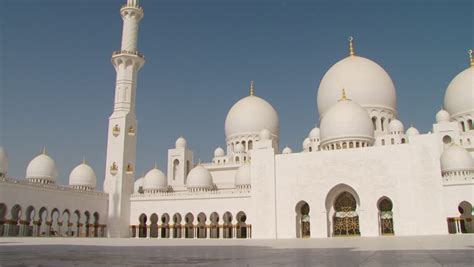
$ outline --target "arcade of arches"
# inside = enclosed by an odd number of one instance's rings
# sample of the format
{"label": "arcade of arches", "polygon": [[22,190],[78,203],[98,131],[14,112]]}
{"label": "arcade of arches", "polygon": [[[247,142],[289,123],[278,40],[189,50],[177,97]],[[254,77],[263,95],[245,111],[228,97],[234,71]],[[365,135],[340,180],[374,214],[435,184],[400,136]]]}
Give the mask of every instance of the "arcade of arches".
{"label": "arcade of arches", "polygon": [[52,237],[56,236],[63,237],[106,237],[106,225],[99,223],[99,213],[95,212],[91,213],[88,211],[83,212],[76,210],[72,212],[67,209],[61,211],[55,208],[49,210],[45,207],[36,208],[32,205],[25,208],[19,205],[14,205],[10,208],[5,203],[0,203],[0,236],[8,236],[13,237],[17,236],[42,237]]}
{"label": "arcade of arches", "polygon": [[448,226],[448,230],[450,234],[457,234],[474,233],[474,224],[473,220],[474,210],[471,203],[467,201],[462,201],[458,207],[459,217],[453,217],[447,218]]}
{"label": "arcade of arches", "polygon": [[212,239],[221,238],[227,239],[234,238],[239,238],[246,239],[252,237],[252,225],[246,223],[247,218],[245,212],[241,211],[235,215],[236,224],[233,224],[233,214],[228,211],[223,214],[221,219],[219,213],[215,212],[208,215],[202,212],[196,215],[191,213],[186,213],[183,217],[180,213],[176,213],[171,216],[167,213],[163,213],[160,218],[156,212],[148,216],[143,213],[138,217],[138,225],[130,225],[130,237],[139,238],[159,238],[166,239],[171,238],[175,239],[184,238]]}
{"label": "arcade of arches", "polygon": [[[331,211],[328,211],[328,221],[331,225],[329,235],[334,237],[341,236],[361,236],[359,225],[359,216],[357,213],[358,204],[353,194],[347,191],[340,192],[333,202]],[[473,223],[474,210],[471,204],[467,201],[463,201],[458,205],[459,217],[453,217],[447,218],[448,226],[448,232],[451,234],[474,233],[474,221]],[[387,197],[381,197],[377,203],[378,211],[378,219],[379,235],[394,235],[395,231],[394,227],[395,221],[393,214],[393,202]],[[310,237],[311,230],[310,219],[310,205],[305,201],[300,201],[295,205],[296,219],[296,238],[306,238]]]}

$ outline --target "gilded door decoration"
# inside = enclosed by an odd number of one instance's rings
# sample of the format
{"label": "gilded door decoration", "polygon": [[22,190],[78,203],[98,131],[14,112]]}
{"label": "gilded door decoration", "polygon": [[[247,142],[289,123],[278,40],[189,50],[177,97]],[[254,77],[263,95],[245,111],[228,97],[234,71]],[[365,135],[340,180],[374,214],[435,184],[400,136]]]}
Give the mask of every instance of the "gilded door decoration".
{"label": "gilded door decoration", "polygon": [[334,204],[335,214],[333,218],[333,236],[349,236],[360,235],[359,224],[359,220],[358,215],[356,211],[356,202],[353,196],[349,192],[344,192],[338,196]]}

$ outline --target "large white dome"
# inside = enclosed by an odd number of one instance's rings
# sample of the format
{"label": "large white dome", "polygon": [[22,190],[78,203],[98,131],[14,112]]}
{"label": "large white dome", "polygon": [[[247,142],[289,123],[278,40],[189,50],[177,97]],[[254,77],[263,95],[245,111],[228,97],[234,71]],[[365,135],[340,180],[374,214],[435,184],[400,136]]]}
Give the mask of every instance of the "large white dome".
{"label": "large white dome", "polygon": [[43,153],[34,158],[29,164],[27,168],[26,175],[26,179],[35,179],[45,180],[54,183],[58,175],[58,172],[56,166],[55,161],[44,152]]}
{"label": "large white dome", "polygon": [[162,171],[155,167],[149,171],[148,171],[143,180],[143,189],[144,191],[153,190],[166,190],[168,186],[167,183],[167,178],[165,174]]}
{"label": "large white dome", "polygon": [[320,125],[320,131],[321,143],[323,146],[329,142],[350,141],[362,141],[372,144],[374,137],[374,130],[372,122],[366,110],[353,101],[342,98],[331,107],[322,118]]}
{"label": "large white dome", "polygon": [[8,171],[8,166],[9,162],[8,161],[8,157],[6,151],[3,147],[0,146],[0,174],[1,174],[5,175]]}
{"label": "large white dome", "polygon": [[74,168],[71,172],[69,178],[69,185],[74,187],[76,186],[83,187],[87,187],[91,189],[95,189],[96,188],[97,180],[96,174],[90,166],[84,163],[82,163]]}
{"label": "large white dome", "polygon": [[258,135],[262,129],[268,129],[274,137],[279,137],[279,118],[277,112],[273,107],[273,106],[263,99],[254,95],[250,95],[240,100],[235,104],[232,107],[228,113],[225,122],[225,128],[226,138],[230,138],[241,135],[253,134]]}
{"label": "large white dome", "polygon": [[188,174],[186,186],[193,189],[195,188],[210,189],[213,187],[213,181],[211,173],[205,168],[199,164],[191,170],[189,174]]}
{"label": "large white dome", "polygon": [[382,67],[373,61],[366,58],[353,55],[345,58],[339,61],[328,70],[322,79],[320,83],[317,95],[317,100],[318,110],[321,118],[339,98],[341,89],[345,88],[352,100],[358,103],[365,108],[381,108],[388,109],[394,112],[396,111],[396,93],[394,85],[390,77]]}
{"label": "large white dome", "polygon": [[235,175],[235,185],[238,186],[249,185],[251,184],[250,169],[250,165],[249,163],[245,163],[245,164],[238,168],[238,169]]}
{"label": "large white dome", "polygon": [[468,113],[474,113],[474,67],[470,67],[457,75],[450,83],[446,91],[444,99],[444,107],[446,111],[448,111],[451,116],[456,116]]}
{"label": "large white dome", "polygon": [[474,171],[474,161],[468,151],[457,145],[453,144],[448,146],[447,146],[441,156],[441,167],[442,171]]}

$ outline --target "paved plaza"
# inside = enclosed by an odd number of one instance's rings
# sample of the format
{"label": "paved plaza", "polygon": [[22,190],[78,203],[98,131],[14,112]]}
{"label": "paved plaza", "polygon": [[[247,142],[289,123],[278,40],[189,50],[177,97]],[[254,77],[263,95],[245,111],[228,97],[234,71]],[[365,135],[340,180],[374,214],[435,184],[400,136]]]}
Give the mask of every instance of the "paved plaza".
{"label": "paved plaza", "polygon": [[275,266],[474,266],[474,235],[459,235],[455,236],[401,237],[308,239],[304,240],[186,240],[120,239],[24,238],[0,238],[0,266],[101,266],[105,265],[122,266]]}

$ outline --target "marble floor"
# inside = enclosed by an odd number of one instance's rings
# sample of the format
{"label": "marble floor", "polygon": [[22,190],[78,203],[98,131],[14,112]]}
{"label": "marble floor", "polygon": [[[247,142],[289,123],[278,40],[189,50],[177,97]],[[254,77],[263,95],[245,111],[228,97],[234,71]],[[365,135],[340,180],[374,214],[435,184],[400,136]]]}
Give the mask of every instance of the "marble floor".
{"label": "marble floor", "polygon": [[474,266],[474,235],[464,235],[462,236],[403,237],[381,238],[344,238],[297,240],[166,240],[128,239],[108,239],[24,238],[0,238],[0,266],[165,266]]}

